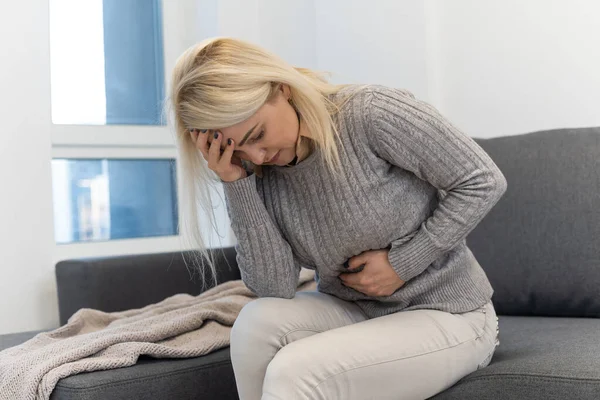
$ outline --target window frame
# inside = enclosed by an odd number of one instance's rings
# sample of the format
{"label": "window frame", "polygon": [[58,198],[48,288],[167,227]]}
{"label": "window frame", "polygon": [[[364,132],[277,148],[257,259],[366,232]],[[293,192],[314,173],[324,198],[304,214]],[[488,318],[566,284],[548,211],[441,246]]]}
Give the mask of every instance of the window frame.
{"label": "window frame", "polygon": [[[179,217],[178,226],[182,224],[182,193],[180,165],[175,144],[173,128],[166,119],[166,125],[56,125],[50,120],[50,130],[52,147],[51,158],[91,159],[106,158],[137,159],[174,159],[176,163]],[[164,86],[167,97],[171,86],[171,78],[170,74],[178,57],[189,47],[199,41],[200,32],[195,21],[199,19],[198,4],[192,1],[172,2],[162,0],[162,33],[165,79]],[[181,235],[144,238],[120,239],[98,242],[84,242],[64,244],[56,244],[53,228],[52,235],[54,243],[54,262],[72,258],[113,256],[133,254],[144,254],[188,250],[183,247]],[[230,226],[226,211],[220,209],[224,219],[216,236],[217,242],[211,246],[225,247],[234,245],[236,239]]]}

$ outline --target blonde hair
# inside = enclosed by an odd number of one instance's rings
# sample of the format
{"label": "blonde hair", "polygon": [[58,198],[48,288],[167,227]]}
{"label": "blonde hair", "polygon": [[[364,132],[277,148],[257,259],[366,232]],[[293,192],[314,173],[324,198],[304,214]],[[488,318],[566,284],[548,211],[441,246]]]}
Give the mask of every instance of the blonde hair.
{"label": "blonde hair", "polygon": [[287,84],[290,88],[292,101],[326,164],[335,176],[339,176],[342,170],[336,141],[341,144],[335,118],[341,106],[351,96],[347,96],[334,102],[329,97],[348,85],[329,84],[322,74],[309,69],[294,67],[275,55],[257,46],[239,39],[218,37],[205,40],[187,49],[178,59],[172,74],[172,86],[168,106],[174,108],[170,114],[173,119],[182,178],[182,227],[181,234],[187,248],[193,248],[192,262],[205,277],[206,262],[211,273],[212,285],[216,284],[216,271],[213,252],[209,252],[201,234],[198,218],[198,204],[204,209],[212,227],[216,230],[211,191],[220,181],[219,177],[208,168],[206,160],[195,146],[190,136],[189,129],[219,129],[237,124],[249,118],[273,96],[279,84]]}

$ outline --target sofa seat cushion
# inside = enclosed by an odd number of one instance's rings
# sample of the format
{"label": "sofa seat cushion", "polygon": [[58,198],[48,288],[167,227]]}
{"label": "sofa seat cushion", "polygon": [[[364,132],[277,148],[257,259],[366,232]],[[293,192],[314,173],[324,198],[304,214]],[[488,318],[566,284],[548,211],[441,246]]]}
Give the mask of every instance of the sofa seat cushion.
{"label": "sofa seat cushion", "polygon": [[[432,398],[436,400],[459,400],[470,399],[491,400],[514,399],[600,399],[600,319],[588,318],[564,318],[500,316],[500,345],[490,365],[466,377],[451,388]],[[61,379],[54,391],[51,399],[147,399],[210,399],[237,400],[237,394],[228,347],[202,357],[187,359],[166,359],[158,360],[142,356],[134,367],[84,373]],[[0,336],[0,349],[16,345],[33,337],[37,332]]]}
{"label": "sofa seat cushion", "polygon": [[32,338],[39,333],[44,332],[43,330],[41,331],[32,331],[0,335],[0,351],[23,343],[28,340]]}
{"label": "sofa seat cushion", "polygon": [[52,395],[50,400],[72,400],[85,398],[87,400],[121,400],[154,399],[158,400],[185,399],[211,400],[213,399],[238,400],[237,392],[228,347],[200,357],[185,359],[154,359],[143,355],[134,366],[112,370],[98,371],[70,376],[59,381]]}
{"label": "sofa seat cushion", "polygon": [[562,318],[540,317],[499,316],[500,344],[489,366],[466,377],[450,389],[434,397],[435,400],[466,399],[496,400],[501,399],[579,399],[600,399],[600,319],[592,318]]}
{"label": "sofa seat cushion", "polygon": [[[230,360],[229,348],[228,347],[200,357],[184,359],[156,359],[145,356],[140,357],[134,366],[110,370],[89,372],[67,377],[60,380],[51,395],[51,400],[107,400],[167,399],[228,400],[238,400],[233,371]],[[20,344],[34,337],[40,331],[0,335],[0,350]]]}

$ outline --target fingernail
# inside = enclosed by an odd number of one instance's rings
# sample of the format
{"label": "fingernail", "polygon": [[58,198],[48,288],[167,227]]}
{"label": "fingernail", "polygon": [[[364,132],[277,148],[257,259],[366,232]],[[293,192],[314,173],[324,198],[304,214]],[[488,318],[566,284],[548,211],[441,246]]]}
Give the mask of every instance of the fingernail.
{"label": "fingernail", "polygon": [[228,146],[229,145],[232,145],[232,141],[230,137],[227,141]]}
{"label": "fingernail", "polygon": [[205,129],[200,130],[201,133],[205,133],[208,131]]}
{"label": "fingernail", "polygon": [[189,132],[192,133],[194,132],[194,129],[189,129]]}
{"label": "fingernail", "polygon": [[346,263],[345,261],[343,265],[344,267],[345,268],[349,268],[349,265],[347,260]]}
{"label": "fingernail", "polygon": [[216,132],[214,134],[214,139],[218,139],[219,134],[220,133]]}

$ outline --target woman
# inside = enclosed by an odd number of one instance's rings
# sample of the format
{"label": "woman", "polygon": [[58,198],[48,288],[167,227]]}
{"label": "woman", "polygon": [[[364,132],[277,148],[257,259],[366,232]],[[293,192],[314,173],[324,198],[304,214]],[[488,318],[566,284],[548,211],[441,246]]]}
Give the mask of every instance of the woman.
{"label": "woman", "polygon": [[[176,119],[178,143],[189,202],[188,230],[198,241],[202,254],[207,255],[196,226],[195,198],[210,210],[206,183],[222,182],[231,226],[237,238],[237,259],[244,283],[260,298],[244,307],[231,331],[231,356],[240,399],[424,399],[444,390],[466,375],[489,364],[497,344],[497,320],[491,299],[493,291],[485,274],[465,242],[465,238],[506,192],[506,179],[492,160],[473,140],[455,128],[433,108],[406,91],[379,86],[330,85],[314,71],[293,67],[274,55],[250,43],[228,38],[211,38],[187,50],[178,61],[173,74],[171,98]],[[316,270],[317,292],[296,292],[301,267]]]}

